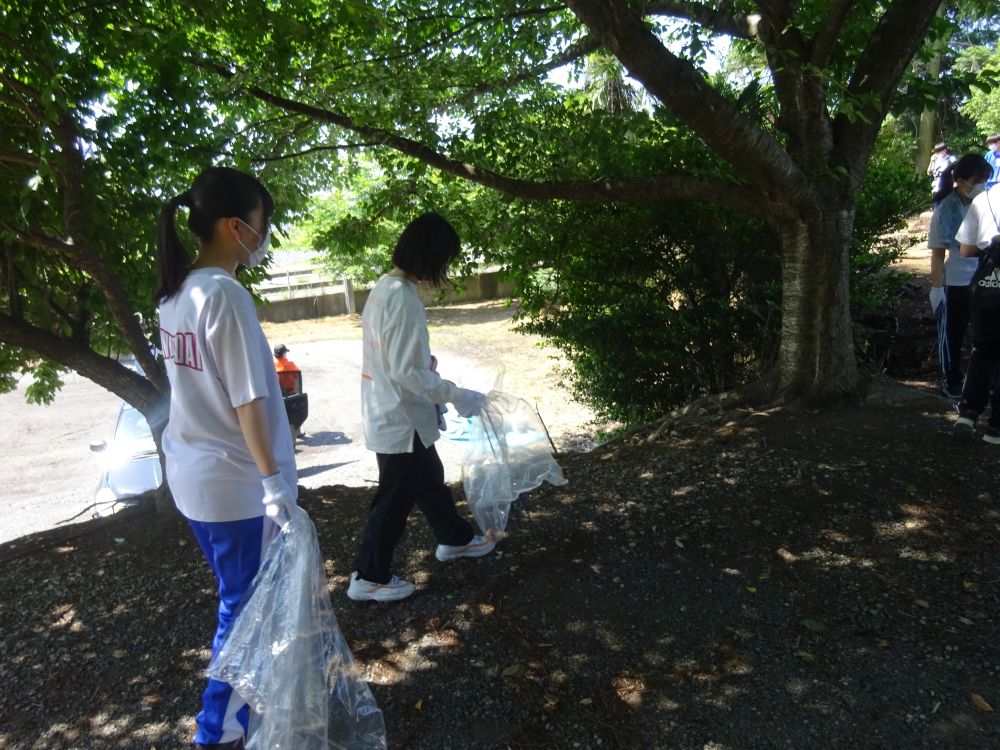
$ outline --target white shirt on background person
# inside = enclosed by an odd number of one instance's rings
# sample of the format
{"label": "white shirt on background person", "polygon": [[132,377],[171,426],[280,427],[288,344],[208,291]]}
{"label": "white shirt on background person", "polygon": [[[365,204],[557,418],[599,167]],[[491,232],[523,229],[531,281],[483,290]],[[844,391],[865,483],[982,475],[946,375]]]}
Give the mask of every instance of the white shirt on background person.
{"label": "white shirt on background person", "polygon": [[371,290],[362,312],[363,354],[361,389],[363,429],[367,448],[377,453],[388,454],[409,453],[413,451],[413,436],[415,431],[426,448],[440,437],[435,404],[451,403],[459,387],[430,370],[429,337],[425,310],[417,294],[416,284],[400,276],[388,274],[382,276]]}
{"label": "white shirt on background person", "polygon": [[956,236],[956,240],[962,244],[975,246],[984,250],[990,243],[994,236],[1000,235],[1000,190],[994,187],[981,193],[974,198]]}

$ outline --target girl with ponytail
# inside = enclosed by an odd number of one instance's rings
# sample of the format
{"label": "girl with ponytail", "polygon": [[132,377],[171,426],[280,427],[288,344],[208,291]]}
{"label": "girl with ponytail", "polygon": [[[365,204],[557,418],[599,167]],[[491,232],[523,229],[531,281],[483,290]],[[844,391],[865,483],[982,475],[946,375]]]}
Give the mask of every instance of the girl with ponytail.
{"label": "girl with ponytail", "polygon": [[942,379],[939,387],[948,398],[961,398],[964,377],[960,362],[961,349],[970,320],[970,283],[977,267],[976,259],[962,257],[956,235],[974,197],[981,192],[990,173],[987,161],[977,154],[968,154],[947,167],[941,175],[928,237],[928,246],[931,251],[931,278],[930,303],[938,324],[938,356]]}
{"label": "girl with ponytail", "polygon": [[[273,203],[270,194],[255,178],[233,169],[213,167],[199,174],[189,190],[169,200],[161,210],[157,236],[157,290],[161,343],[171,388],[169,421],[163,437],[167,481],[178,508],[186,518],[219,583],[220,600],[213,655],[225,639],[239,604],[259,568],[262,551],[297,502],[297,481],[294,450],[270,349],[259,324],[251,295],[234,277],[237,266],[255,267],[267,256]],[[243,748],[249,709],[230,685],[209,679],[197,721],[194,748]],[[187,226],[199,245],[192,261],[175,228],[175,216],[182,208],[187,210]]]}

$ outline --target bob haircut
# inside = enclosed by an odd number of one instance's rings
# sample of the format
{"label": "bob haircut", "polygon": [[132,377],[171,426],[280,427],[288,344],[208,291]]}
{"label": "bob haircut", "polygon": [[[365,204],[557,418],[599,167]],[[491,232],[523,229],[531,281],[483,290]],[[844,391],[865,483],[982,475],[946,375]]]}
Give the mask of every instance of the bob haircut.
{"label": "bob haircut", "polygon": [[439,214],[431,212],[423,215],[412,221],[404,230],[397,241],[392,258],[393,265],[416,279],[438,286],[446,282],[449,265],[460,255],[461,246],[458,234],[449,222]]}

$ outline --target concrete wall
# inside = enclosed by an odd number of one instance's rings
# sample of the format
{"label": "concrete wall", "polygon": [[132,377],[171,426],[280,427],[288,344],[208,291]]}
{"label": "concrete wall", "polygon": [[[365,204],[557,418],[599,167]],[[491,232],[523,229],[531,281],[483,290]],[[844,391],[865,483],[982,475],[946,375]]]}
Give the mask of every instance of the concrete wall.
{"label": "concrete wall", "polygon": [[[347,314],[347,302],[343,292],[337,292],[271,302],[257,307],[258,317],[260,321],[275,323]],[[465,288],[461,296],[450,290],[444,300],[444,304],[460,304],[495,299],[506,299],[513,293],[513,286],[510,281],[501,280],[497,271],[491,271],[463,279]],[[435,288],[420,285],[418,289],[420,298],[425,305],[437,304]],[[368,289],[358,289],[354,291],[356,311],[361,313],[368,295]]]}

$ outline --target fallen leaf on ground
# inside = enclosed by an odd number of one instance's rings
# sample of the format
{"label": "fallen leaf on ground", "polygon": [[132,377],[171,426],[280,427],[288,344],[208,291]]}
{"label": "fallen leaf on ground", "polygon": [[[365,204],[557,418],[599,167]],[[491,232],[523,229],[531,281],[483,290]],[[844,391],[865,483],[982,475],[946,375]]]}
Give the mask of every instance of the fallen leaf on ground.
{"label": "fallen leaf on ground", "polygon": [[818,661],[816,657],[812,654],[808,652],[800,650],[795,652],[795,656],[806,662],[810,664],[814,664]]}
{"label": "fallen leaf on ground", "polygon": [[970,696],[974,705],[982,711],[988,713],[992,713],[994,709],[988,702],[979,695],[973,692]]}

